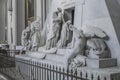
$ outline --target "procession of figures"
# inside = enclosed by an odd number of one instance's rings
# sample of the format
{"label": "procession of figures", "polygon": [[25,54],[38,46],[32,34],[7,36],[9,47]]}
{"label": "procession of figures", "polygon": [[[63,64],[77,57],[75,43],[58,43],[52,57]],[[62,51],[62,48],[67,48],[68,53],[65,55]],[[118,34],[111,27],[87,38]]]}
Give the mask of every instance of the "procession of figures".
{"label": "procession of figures", "polygon": [[[98,58],[96,59],[103,58],[109,58],[111,57],[109,48],[108,47],[106,43],[107,39],[108,41],[108,37],[107,35],[104,31],[99,28],[92,26],[87,25],[79,30],[72,24],[71,20],[67,20],[66,22],[63,16],[64,14],[62,9],[61,8],[57,8],[57,12],[56,10],[53,14],[53,18],[52,25],[49,25],[49,22],[46,31],[46,36],[41,35],[43,34],[42,28],[40,25],[40,19],[38,16],[36,20],[31,23],[32,22],[27,22],[29,23],[25,30],[23,30],[22,37],[22,45],[25,46],[26,50],[28,51],[35,52],[39,52],[40,55],[41,53],[46,55],[49,54],[56,54],[60,53],[64,55],[66,64],[68,67],[69,65],[72,67],[85,66],[86,64],[85,59],[86,57],[93,58]],[[72,32],[72,39],[70,36],[70,32]],[[44,44],[41,42],[45,41],[45,43]],[[70,40],[71,39],[73,40]]]}

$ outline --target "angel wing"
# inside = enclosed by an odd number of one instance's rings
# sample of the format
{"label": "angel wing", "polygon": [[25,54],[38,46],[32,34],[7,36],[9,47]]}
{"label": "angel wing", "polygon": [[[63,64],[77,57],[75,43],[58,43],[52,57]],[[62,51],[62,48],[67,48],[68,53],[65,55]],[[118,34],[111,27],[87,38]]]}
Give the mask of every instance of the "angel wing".
{"label": "angel wing", "polygon": [[93,37],[98,36],[96,37],[104,38],[108,37],[106,33],[101,29],[97,27],[90,26],[86,26],[82,28],[83,32],[84,33],[86,37]]}

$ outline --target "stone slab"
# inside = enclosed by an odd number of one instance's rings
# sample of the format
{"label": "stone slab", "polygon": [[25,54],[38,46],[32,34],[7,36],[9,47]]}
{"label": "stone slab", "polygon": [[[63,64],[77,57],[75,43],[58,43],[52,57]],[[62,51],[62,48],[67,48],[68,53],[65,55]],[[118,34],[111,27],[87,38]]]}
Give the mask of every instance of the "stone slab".
{"label": "stone slab", "polygon": [[87,66],[93,68],[106,68],[113,67],[117,66],[117,59],[111,58],[107,58],[99,59],[95,59],[87,58],[86,61]]}

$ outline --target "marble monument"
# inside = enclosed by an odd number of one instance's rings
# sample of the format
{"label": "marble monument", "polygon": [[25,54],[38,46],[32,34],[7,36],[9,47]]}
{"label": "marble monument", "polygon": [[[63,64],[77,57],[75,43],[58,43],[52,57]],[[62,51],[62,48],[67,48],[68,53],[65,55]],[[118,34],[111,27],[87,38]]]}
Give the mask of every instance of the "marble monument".
{"label": "marble monument", "polygon": [[[78,62],[76,63],[80,64],[79,66],[85,66],[94,67],[90,65],[97,65],[100,69],[99,64],[102,65],[104,64],[99,62],[102,61],[105,63],[105,61],[103,60],[109,61],[113,61],[114,63],[110,65],[108,64],[110,66],[116,66],[116,59],[112,59],[111,56],[109,48],[106,43],[108,35],[101,29],[93,26],[90,26],[86,25],[86,28],[82,28],[79,30],[73,25],[72,24],[71,20],[69,20],[65,22],[62,11],[61,7],[56,9],[58,10],[53,13],[53,17],[52,26],[48,26],[48,31],[45,45],[44,46],[40,46],[41,36],[42,28],[40,28],[40,26],[39,21],[40,21],[39,17],[33,22],[29,25],[31,27],[26,27],[29,29],[25,29],[23,32],[23,37],[22,39],[23,45],[28,47],[29,46],[29,50],[31,54],[26,54],[32,57],[36,54],[33,53],[37,53],[38,54],[36,58],[35,56],[34,58],[47,59],[45,58],[49,55],[56,55],[59,57],[58,53],[59,54],[62,55],[64,59],[63,60],[63,61],[67,68],[68,67],[72,65],[73,66],[75,66],[78,64],[74,65],[73,64],[77,61],[75,61],[78,55],[79,57],[79,63]],[[72,31],[73,32],[72,41],[70,42],[67,41],[70,39],[70,31]],[[97,59],[98,63],[91,63],[95,61],[96,61]],[[54,61],[57,61],[53,59],[51,59]],[[26,45],[29,41],[29,45],[28,44]],[[82,57],[82,61],[80,61],[81,59]],[[104,66],[107,67],[109,66]]]}
{"label": "marble monument", "polygon": [[[120,65],[120,61],[119,54],[120,50],[119,42],[119,38],[120,38],[118,33],[119,28],[118,27],[116,27],[120,25],[116,22],[119,22],[119,15],[118,0],[75,0],[74,3],[69,3],[68,4],[66,0],[62,0],[56,1],[58,0],[53,0],[51,8],[48,19],[46,21],[46,25],[41,30],[41,34],[40,41],[44,41],[44,44],[37,46],[37,49],[28,51],[25,55],[20,56],[16,56],[16,58],[27,59],[32,60],[36,60],[39,62],[54,65],[70,68],[76,69],[77,68],[81,69],[87,72],[91,71],[90,75],[91,74],[95,73],[99,74],[103,76],[102,74],[105,73],[105,75],[109,75],[106,77],[111,78],[111,74],[115,74],[119,75],[119,70],[117,73],[116,69],[117,65]],[[64,13],[67,9],[69,12],[69,9],[72,9],[74,16],[74,21],[70,14],[68,17],[70,16],[69,20],[64,19]],[[72,31],[73,35],[71,37],[72,39],[69,43],[68,40],[70,39],[70,31]],[[63,2],[61,6],[61,1],[65,1],[65,3]],[[62,7],[60,8],[55,9],[57,8],[56,7]],[[43,33],[47,32],[46,33],[46,34]],[[72,4],[74,5],[69,5]],[[117,10],[114,9],[116,8]],[[110,80],[112,79],[107,79]],[[115,79],[118,80],[120,79]]]}

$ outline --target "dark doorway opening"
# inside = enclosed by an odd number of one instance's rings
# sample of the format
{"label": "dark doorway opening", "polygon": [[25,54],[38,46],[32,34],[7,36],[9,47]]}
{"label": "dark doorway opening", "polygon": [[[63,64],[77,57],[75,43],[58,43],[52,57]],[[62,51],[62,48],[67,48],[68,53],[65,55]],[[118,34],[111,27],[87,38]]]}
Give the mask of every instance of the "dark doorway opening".
{"label": "dark doorway opening", "polygon": [[71,20],[72,24],[74,24],[74,18],[75,8],[73,7],[71,8],[65,9],[64,12],[64,18],[65,22],[69,20]]}
{"label": "dark doorway opening", "polygon": [[72,24],[74,24],[74,16],[75,10],[72,10]]}
{"label": "dark doorway opening", "polygon": [[[64,12],[64,18],[65,22],[69,20],[71,20],[73,26],[74,24],[74,19],[75,11],[75,7],[73,7],[71,8],[65,9]],[[68,42],[69,44],[72,40],[73,32],[71,31],[70,30],[69,35],[70,33]]]}

